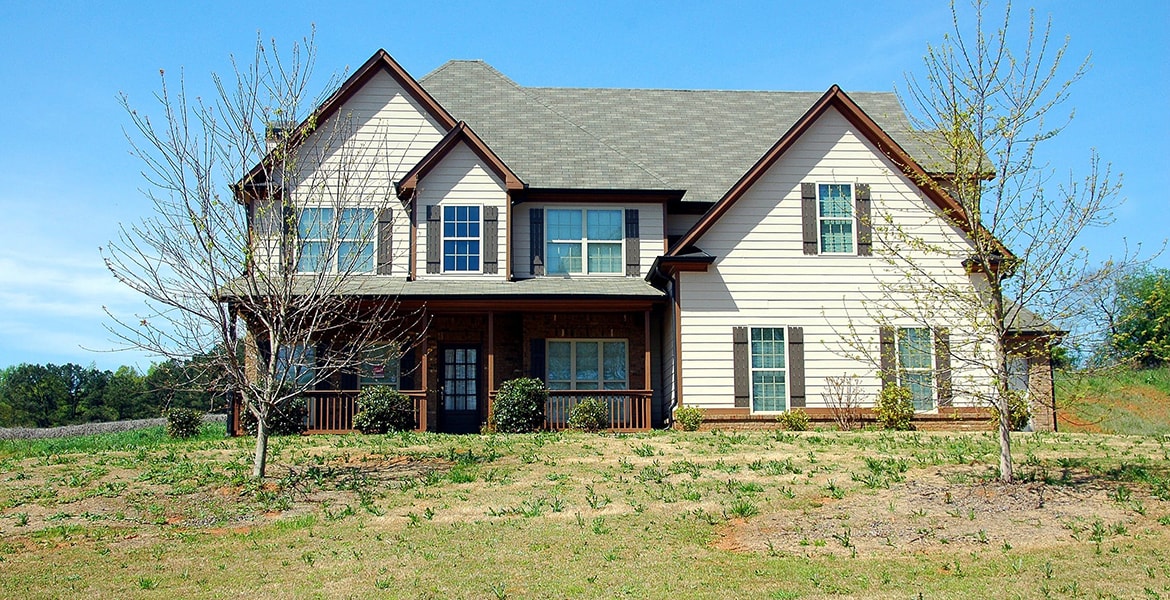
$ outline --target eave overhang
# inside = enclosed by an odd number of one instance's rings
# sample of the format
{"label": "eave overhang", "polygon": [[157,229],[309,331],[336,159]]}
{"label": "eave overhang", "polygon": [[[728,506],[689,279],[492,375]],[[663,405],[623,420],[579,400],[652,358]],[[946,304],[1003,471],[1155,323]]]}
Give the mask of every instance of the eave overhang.
{"label": "eave overhang", "polygon": [[397,183],[397,193],[400,198],[405,200],[413,197],[421,180],[434,168],[455,148],[461,143],[467,145],[504,183],[506,189],[511,192],[525,189],[525,184],[473,130],[467,123],[460,121]]}

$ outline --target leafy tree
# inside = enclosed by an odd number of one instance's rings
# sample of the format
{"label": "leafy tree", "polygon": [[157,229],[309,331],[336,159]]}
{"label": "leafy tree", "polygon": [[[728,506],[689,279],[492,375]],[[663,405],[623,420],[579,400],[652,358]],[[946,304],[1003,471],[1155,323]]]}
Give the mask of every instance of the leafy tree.
{"label": "leafy tree", "polygon": [[1114,352],[1121,359],[1134,360],[1143,367],[1156,367],[1170,362],[1170,269],[1145,269],[1127,275],[1121,278],[1117,285],[1115,315],[1110,343]]}

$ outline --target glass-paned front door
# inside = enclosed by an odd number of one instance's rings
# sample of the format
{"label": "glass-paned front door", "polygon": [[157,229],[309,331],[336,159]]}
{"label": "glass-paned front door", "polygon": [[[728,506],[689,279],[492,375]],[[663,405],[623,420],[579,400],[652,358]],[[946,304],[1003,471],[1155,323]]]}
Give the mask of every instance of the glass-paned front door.
{"label": "glass-paned front door", "polygon": [[443,349],[441,366],[442,400],[443,411],[441,425],[443,431],[453,433],[478,433],[480,426],[479,402],[480,392],[478,381],[479,367],[479,348],[475,346],[450,346]]}

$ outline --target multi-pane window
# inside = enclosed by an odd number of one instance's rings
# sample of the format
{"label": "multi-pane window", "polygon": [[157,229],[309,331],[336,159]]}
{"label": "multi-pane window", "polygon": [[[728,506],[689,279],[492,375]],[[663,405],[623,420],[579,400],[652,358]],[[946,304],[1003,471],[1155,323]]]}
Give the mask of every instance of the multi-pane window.
{"label": "multi-pane window", "polygon": [[623,230],[623,216],[621,210],[583,210],[549,209],[546,218],[546,270],[548,274],[595,273],[622,273],[624,266],[622,250]]}
{"label": "multi-pane window", "polygon": [[916,411],[928,411],[934,409],[933,388],[933,363],[931,333],[930,328],[899,328],[897,346],[898,366],[898,384],[911,392]]}
{"label": "multi-pane window", "polygon": [[777,412],[786,410],[786,373],[785,328],[751,328],[750,341],[751,363],[751,388],[752,408],[754,412]]}
{"label": "multi-pane window", "polygon": [[851,184],[818,184],[818,221],[820,236],[820,253],[854,253],[854,212]]}
{"label": "multi-pane window", "polygon": [[374,271],[374,236],[375,210],[367,208],[303,208],[299,213],[298,224],[299,254],[297,260],[297,271],[302,272],[351,272],[368,273]]}
{"label": "multi-pane window", "polygon": [[316,363],[315,348],[310,345],[299,344],[291,346],[281,346],[277,352],[277,371],[282,373],[287,383],[302,386],[306,386],[313,382],[315,375]]}
{"label": "multi-pane window", "polygon": [[397,388],[399,384],[400,366],[400,354],[395,344],[376,344],[365,352],[362,361],[360,376],[360,383],[361,387],[386,385]]}
{"label": "multi-pane window", "polygon": [[445,272],[480,272],[481,250],[481,210],[479,206],[443,206],[443,268]]}
{"label": "multi-pane window", "polygon": [[628,390],[628,357],[627,342],[623,340],[607,340],[548,340],[547,345],[546,361],[547,365],[547,383],[550,390]]}

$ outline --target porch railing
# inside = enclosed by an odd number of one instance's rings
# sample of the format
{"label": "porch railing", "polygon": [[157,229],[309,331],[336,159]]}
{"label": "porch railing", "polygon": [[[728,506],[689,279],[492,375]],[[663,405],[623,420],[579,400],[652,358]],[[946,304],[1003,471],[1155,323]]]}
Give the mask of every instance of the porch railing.
{"label": "porch railing", "polygon": [[610,430],[617,432],[632,432],[649,430],[651,426],[651,404],[652,392],[648,390],[550,390],[545,415],[546,428],[553,431],[566,429],[571,411],[584,398],[599,398],[608,405],[609,411]]}
{"label": "porch railing", "polygon": [[[309,434],[346,433],[354,431],[353,418],[357,411],[356,406],[357,391],[331,391],[311,391],[306,393],[308,418],[305,432]],[[426,402],[425,391],[404,391],[402,392],[413,400],[415,431],[426,431]]]}

